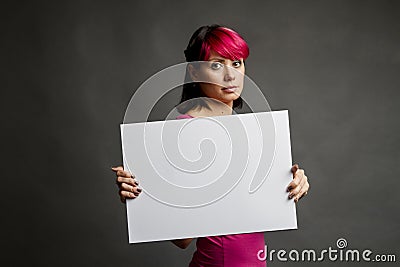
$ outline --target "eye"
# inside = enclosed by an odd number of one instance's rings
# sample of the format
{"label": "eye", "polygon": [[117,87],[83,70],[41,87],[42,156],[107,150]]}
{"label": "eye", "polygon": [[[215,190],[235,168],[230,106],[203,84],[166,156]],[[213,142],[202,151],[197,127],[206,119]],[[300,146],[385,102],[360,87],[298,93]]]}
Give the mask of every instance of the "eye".
{"label": "eye", "polygon": [[232,63],[233,67],[238,68],[242,65],[242,62],[240,60],[236,60]]}
{"label": "eye", "polygon": [[223,66],[224,65],[219,62],[214,62],[212,63],[211,64],[211,68],[214,70],[218,70],[222,68]]}

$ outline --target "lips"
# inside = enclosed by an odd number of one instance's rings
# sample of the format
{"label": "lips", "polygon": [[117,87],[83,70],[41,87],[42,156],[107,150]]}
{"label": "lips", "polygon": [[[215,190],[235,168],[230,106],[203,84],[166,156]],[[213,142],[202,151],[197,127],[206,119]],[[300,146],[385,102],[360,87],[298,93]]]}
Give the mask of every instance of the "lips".
{"label": "lips", "polygon": [[223,91],[226,92],[232,93],[235,92],[238,87],[236,86],[230,86],[222,88]]}

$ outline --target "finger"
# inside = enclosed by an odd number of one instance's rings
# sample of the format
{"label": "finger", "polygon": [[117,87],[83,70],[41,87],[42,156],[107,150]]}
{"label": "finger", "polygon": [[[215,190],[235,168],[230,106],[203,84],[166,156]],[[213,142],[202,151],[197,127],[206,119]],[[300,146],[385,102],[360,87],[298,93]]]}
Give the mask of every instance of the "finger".
{"label": "finger", "polygon": [[300,192],[301,188],[305,185],[306,181],[303,177],[303,180],[302,178],[297,186],[290,189],[289,198],[292,198]]}
{"label": "finger", "polygon": [[299,168],[299,165],[298,164],[294,164],[291,169],[291,171],[294,175]]}
{"label": "finger", "polygon": [[117,176],[117,182],[118,184],[123,183],[129,184],[129,185],[133,186],[137,186],[140,184],[133,178],[128,178],[119,176],[118,178]]}
{"label": "finger", "polygon": [[304,171],[302,169],[298,169],[294,175],[294,177],[290,184],[288,185],[287,190],[288,192],[292,190],[292,189],[296,187],[300,184],[301,180],[304,175]]}
{"label": "finger", "polygon": [[120,187],[120,189],[125,190],[123,191],[128,191],[133,193],[137,196],[139,195],[142,190],[143,189],[141,189],[136,186],[132,186],[125,183],[122,183]]}
{"label": "finger", "polygon": [[120,196],[126,199],[133,199],[137,197],[134,193],[128,191],[120,190],[119,193]]}
{"label": "finger", "polygon": [[291,198],[297,195],[302,189],[305,185],[307,181],[304,176],[300,181],[299,185],[292,189],[291,190],[289,194],[289,198]]}
{"label": "finger", "polygon": [[121,183],[120,185],[120,189],[124,191],[126,191],[134,193],[134,191],[135,187],[127,184],[128,183]]}
{"label": "finger", "polygon": [[133,178],[136,176],[132,174],[128,171],[122,170],[118,170],[116,173],[117,176],[129,177]]}
{"label": "finger", "polygon": [[123,167],[121,166],[117,166],[115,167],[111,167],[111,170],[115,172],[117,172],[119,170],[123,170]]}
{"label": "finger", "polygon": [[302,197],[306,195],[309,189],[309,184],[308,183],[304,185],[306,186],[303,186],[299,193],[294,197],[294,201],[297,203]]}

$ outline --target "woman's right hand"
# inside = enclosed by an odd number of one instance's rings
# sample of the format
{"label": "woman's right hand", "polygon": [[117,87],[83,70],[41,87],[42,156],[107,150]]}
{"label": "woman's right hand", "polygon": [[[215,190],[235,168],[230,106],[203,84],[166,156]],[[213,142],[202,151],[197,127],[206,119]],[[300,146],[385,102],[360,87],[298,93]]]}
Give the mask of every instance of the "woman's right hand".
{"label": "woman's right hand", "polygon": [[135,176],[128,172],[129,171],[124,171],[124,170],[122,166],[116,166],[118,167],[113,167],[111,168],[115,173],[117,177],[116,182],[119,188],[119,194],[121,201],[121,202],[125,203],[127,198],[128,199],[133,199],[137,197],[138,197],[142,190],[138,187],[139,183],[135,180]]}

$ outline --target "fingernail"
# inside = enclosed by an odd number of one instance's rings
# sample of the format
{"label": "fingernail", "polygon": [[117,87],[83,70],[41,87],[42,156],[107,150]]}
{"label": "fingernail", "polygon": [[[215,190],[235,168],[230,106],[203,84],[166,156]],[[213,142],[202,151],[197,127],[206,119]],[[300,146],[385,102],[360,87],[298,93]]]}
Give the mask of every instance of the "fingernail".
{"label": "fingernail", "polygon": [[139,185],[139,184],[136,180],[134,183],[135,185]]}
{"label": "fingernail", "polygon": [[288,197],[290,199],[293,197],[290,193]]}
{"label": "fingernail", "polygon": [[138,188],[137,190],[138,192],[142,192],[142,189]]}
{"label": "fingernail", "polygon": [[287,192],[290,192],[290,187],[288,187],[287,190]]}

